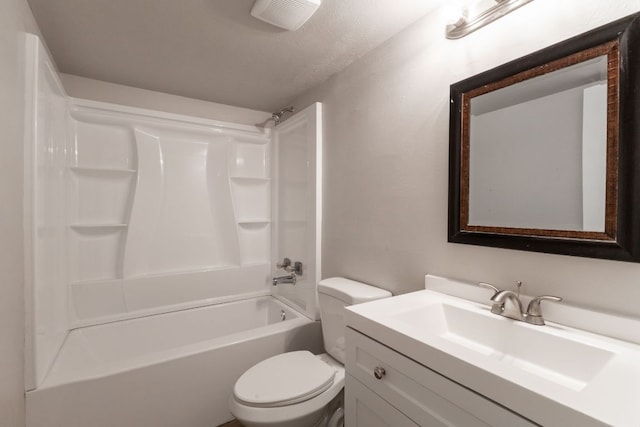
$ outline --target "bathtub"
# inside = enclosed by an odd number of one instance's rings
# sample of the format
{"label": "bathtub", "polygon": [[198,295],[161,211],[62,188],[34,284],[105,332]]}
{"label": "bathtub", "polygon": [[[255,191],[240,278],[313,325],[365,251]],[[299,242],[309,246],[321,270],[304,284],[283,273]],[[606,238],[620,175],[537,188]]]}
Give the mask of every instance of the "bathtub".
{"label": "bathtub", "polygon": [[272,297],[268,296],[76,329],[69,333],[42,386],[27,393],[27,427],[213,427],[233,419],[227,408],[227,400],[238,377],[247,369],[261,360],[283,352],[304,349],[317,353],[322,352],[321,324],[310,320]]}

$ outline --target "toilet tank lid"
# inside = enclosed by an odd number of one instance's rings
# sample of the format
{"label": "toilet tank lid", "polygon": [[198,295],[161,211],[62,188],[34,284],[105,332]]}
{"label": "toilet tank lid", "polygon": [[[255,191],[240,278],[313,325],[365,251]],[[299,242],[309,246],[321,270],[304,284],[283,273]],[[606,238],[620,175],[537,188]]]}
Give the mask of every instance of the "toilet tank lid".
{"label": "toilet tank lid", "polygon": [[318,293],[324,294],[339,299],[349,305],[357,304],[393,296],[389,291],[360,282],[340,277],[334,277],[321,280],[318,284]]}

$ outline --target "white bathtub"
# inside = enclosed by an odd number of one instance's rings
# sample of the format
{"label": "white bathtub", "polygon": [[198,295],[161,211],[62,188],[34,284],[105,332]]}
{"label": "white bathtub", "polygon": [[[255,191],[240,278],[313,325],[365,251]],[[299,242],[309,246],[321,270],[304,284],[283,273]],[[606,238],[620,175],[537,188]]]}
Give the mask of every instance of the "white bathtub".
{"label": "white bathtub", "polygon": [[261,360],[281,352],[304,349],[317,353],[323,351],[320,324],[310,320],[270,296],[76,329],[70,332],[42,386],[27,393],[27,427],[214,427],[233,418],[227,409],[227,401],[236,380],[246,369]]}

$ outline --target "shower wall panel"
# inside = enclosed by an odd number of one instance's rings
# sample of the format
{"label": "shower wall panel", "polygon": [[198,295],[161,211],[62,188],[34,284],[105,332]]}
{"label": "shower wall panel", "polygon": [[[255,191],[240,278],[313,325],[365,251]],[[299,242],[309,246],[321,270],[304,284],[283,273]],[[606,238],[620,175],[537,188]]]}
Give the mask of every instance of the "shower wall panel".
{"label": "shower wall panel", "polygon": [[[304,273],[299,276],[295,285],[287,284],[278,285],[274,290],[274,295],[286,303],[305,313],[309,318],[318,319],[319,315],[316,305],[316,284],[320,281],[321,269],[322,177],[322,104],[316,103],[296,114],[275,128],[273,136],[274,144],[274,189],[274,224],[275,228],[273,245],[274,265],[285,257],[302,263]],[[273,274],[283,274],[281,269]]]}
{"label": "shower wall panel", "polygon": [[70,266],[75,324],[93,323],[135,314],[166,310],[177,305],[206,303],[269,293],[271,184],[269,163],[270,135],[264,130],[242,125],[232,125],[87,101],[75,100],[73,105],[74,133],[70,171]]}
{"label": "shower wall panel", "polygon": [[26,389],[32,389],[46,374],[65,338],[68,328],[67,303],[66,237],[67,227],[65,199],[66,195],[66,154],[69,120],[66,95],[58,79],[53,64],[48,57],[44,48],[35,35],[26,35],[26,66],[25,159],[24,193],[25,267],[26,332],[25,341],[26,363],[25,381]]}
{"label": "shower wall panel", "polygon": [[227,167],[228,145],[233,142],[225,137],[209,137],[166,135],[159,131],[135,129],[139,160],[138,181],[131,216],[124,270],[124,276],[131,277],[152,274],[176,273],[218,267],[231,267],[239,264],[239,252]]}

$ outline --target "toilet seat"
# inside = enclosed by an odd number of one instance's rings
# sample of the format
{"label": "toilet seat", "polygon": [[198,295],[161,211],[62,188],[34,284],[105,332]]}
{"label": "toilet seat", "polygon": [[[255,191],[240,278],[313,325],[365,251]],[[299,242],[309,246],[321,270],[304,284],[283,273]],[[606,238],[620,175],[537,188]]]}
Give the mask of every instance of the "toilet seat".
{"label": "toilet seat", "polygon": [[308,351],[296,351],[276,355],[257,364],[248,370],[239,378],[234,387],[234,396],[239,402],[249,406],[267,408],[287,406],[306,401],[324,392],[332,386],[336,372],[330,365]]}
{"label": "toilet seat", "polygon": [[325,391],[312,398],[298,403],[275,407],[259,407],[243,403],[231,392],[229,400],[229,407],[232,414],[245,425],[249,426],[306,427],[313,425],[320,419],[327,405],[339,396],[344,387],[345,373],[344,366],[327,354],[323,353],[315,357],[330,366],[335,372],[334,380],[330,387]]}

